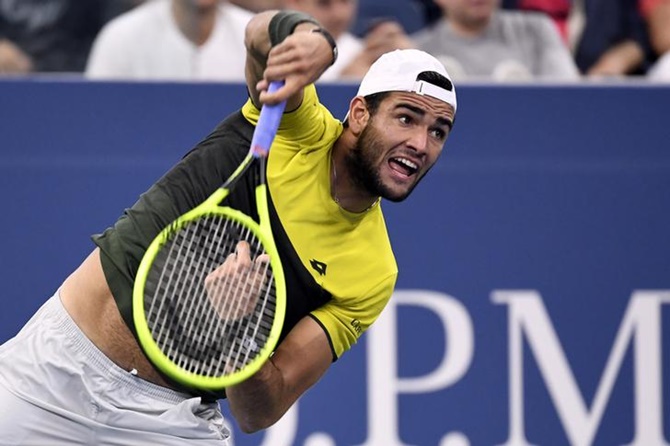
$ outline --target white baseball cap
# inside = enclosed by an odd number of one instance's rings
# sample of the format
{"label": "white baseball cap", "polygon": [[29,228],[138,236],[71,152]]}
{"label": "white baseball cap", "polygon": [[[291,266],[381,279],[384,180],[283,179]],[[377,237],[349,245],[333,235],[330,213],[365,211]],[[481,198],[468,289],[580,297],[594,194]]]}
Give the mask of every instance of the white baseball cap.
{"label": "white baseball cap", "polygon": [[[415,49],[404,49],[402,50],[395,50],[384,54],[372,64],[360,85],[357,95],[362,96],[384,92],[399,91],[414,92],[418,94],[430,96],[441,100],[451,105],[456,112],[457,104],[455,88],[443,64],[433,56],[423,51]],[[420,73],[429,71],[435,72],[445,77],[449,80],[451,88],[447,89],[422,80],[416,80]]]}

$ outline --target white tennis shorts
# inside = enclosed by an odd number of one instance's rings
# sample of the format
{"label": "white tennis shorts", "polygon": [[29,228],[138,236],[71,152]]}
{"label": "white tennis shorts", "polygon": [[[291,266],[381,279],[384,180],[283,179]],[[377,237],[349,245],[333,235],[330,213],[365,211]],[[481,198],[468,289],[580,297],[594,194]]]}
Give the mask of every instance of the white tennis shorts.
{"label": "white tennis shorts", "polygon": [[217,403],[202,404],[200,399],[152,384],[133,375],[119,367],[98,350],[78,328],[62,305],[57,292],[38,311],[16,336],[0,346],[0,446],[98,445],[131,446],[143,445],[170,446],[174,445],[231,446],[230,434]]}

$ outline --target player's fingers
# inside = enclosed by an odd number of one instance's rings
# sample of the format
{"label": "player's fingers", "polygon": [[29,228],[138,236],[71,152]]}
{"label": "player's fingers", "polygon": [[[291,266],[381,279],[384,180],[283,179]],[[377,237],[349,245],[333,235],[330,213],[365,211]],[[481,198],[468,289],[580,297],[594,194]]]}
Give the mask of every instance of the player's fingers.
{"label": "player's fingers", "polygon": [[204,282],[205,286],[209,288],[221,286],[221,281],[227,278],[234,267],[235,261],[235,254],[230,254],[227,258],[225,262],[212,271],[205,277]]}
{"label": "player's fingers", "polygon": [[262,253],[264,254],[261,254],[256,257],[255,262],[257,265],[261,265],[265,266],[265,265],[269,264],[270,260],[270,256],[268,254]]}
{"label": "player's fingers", "polygon": [[260,254],[254,261],[254,270],[255,272],[254,285],[260,292],[267,279],[267,274],[269,266],[270,260],[270,256],[267,254]]}
{"label": "player's fingers", "polygon": [[266,66],[270,66],[285,63],[295,57],[293,53],[295,48],[294,46],[284,43],[283,43],[272,48],[268,54]]}
{"label": "player's fingers", "polygon": [[223,264],[217,267],[214,273],[220,275],[224,275],[235,269],[237,261],[237,256],[235,251],[227,256]]}
{"label": "player's fingers", "polygon": [[258,89],[262,92],[259,95],[259,99],[261,103],[271,105],[277,104],[281,102],[286,100],[298,91],[295,85],[295,82],[291,82],[287,80],[284,86],[275,91],[271,93],[266,90],[268,89]]}
{"label": "player's fingers", "polygon": [[244,241],[239,241],[236,246],[235,252],[236,256],[236,265],[238,268],[238,270],[244,268],[250,268],[251,264],[250,246],[248,242]]}
{"label": "player's fingers", "polygon": [[258,92],[262,92],[266,91],[269,87],[269,81],[268,81],[264,78],[259,81],[258,81],[256,85],[256,89]]}

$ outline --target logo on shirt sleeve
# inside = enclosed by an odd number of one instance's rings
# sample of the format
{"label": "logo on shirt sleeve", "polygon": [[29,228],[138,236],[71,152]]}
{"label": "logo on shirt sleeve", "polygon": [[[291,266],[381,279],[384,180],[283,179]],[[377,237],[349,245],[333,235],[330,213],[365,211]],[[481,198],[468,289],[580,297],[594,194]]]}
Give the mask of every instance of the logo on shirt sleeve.
{"label": "logo on shirt sleeve", "polygon": [[357,336],[360,336],[362,332],[362,328],[361,325],[360,320],[356,319],[353,319],[350,323],[356,333]]}

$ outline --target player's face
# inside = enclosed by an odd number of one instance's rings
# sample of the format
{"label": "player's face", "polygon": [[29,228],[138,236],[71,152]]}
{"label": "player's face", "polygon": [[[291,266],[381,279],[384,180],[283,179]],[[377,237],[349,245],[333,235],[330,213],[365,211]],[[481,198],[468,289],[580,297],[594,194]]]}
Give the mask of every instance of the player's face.
{"label": "player's face", "polygon": [[437,160],[447,139],[454,116],[453,108],[441,100],[412,93],[400,93],[393,93],[383,100],[375,114],[371,116],[366,126],[361,133],[354,149],[348,153],[347,162],[354,180],[373,195],[380,196],[391,201],[401,201],[405,199]]}

